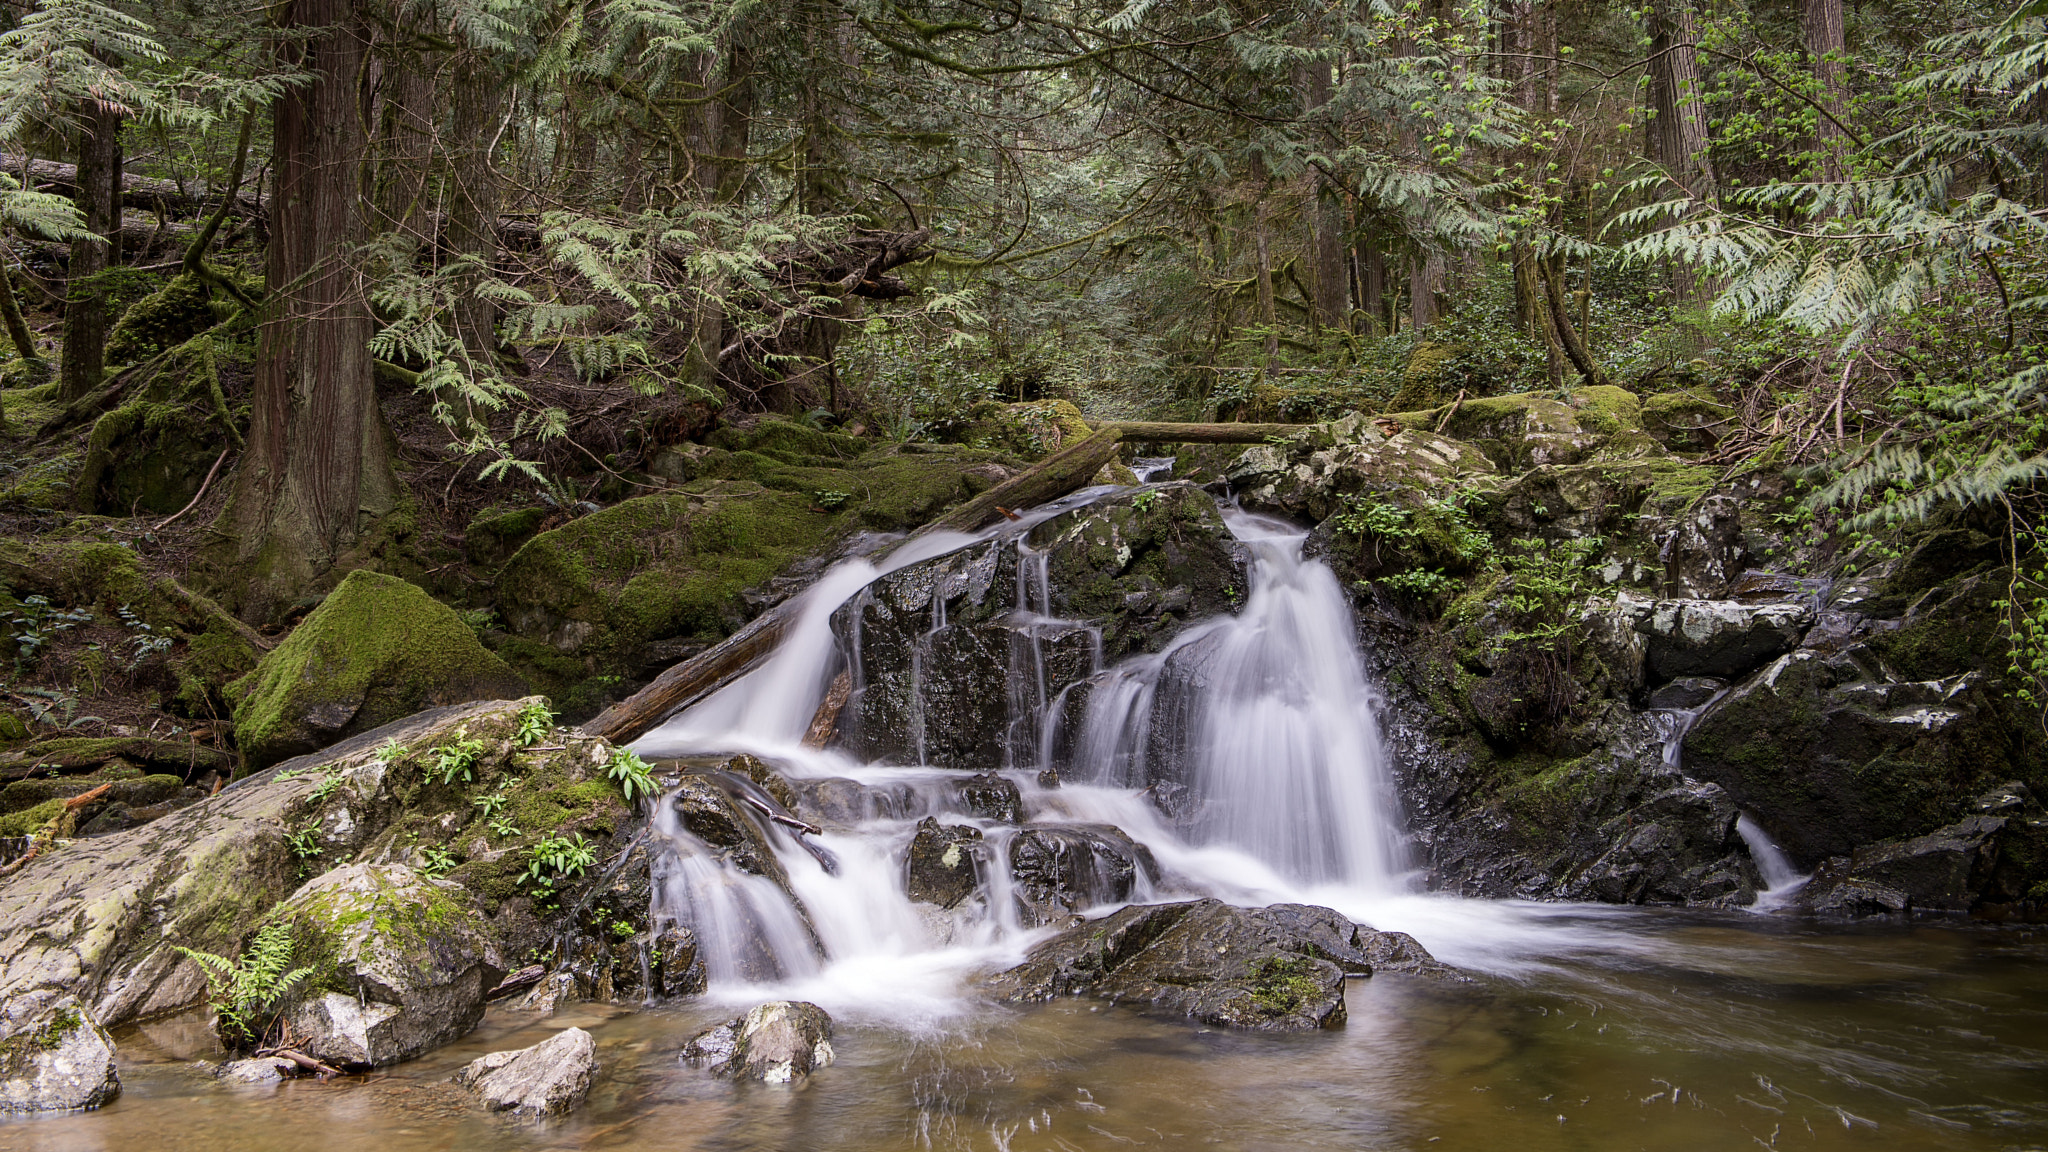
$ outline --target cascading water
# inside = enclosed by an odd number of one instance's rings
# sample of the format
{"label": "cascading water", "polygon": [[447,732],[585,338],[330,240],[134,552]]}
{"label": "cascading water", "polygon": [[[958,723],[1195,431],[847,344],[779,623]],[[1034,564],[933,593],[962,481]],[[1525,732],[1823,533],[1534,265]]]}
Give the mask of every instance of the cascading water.
{"label": "cascading water", "polygon": [[[1287,901],[1325,905],[1381,929],[1411,931],[1446,961],[1509,970],[1588,943],[1555,931],[1553,910],[1407,893],[1405,842],[1346,595],[1328,566],[1303,556],[1304,532],[1280,520],[1225,508],[1225,523],[1251,554],[1250,588],[1240,612],[1186,626],[1162,652],[1134,657],[1059,692],[1047,681],[1041,639],[1090,626],[1054,615],[1043,562],[1026,539],[1032,525],[1118,490],[1088,489],[974,537],[918,538],[878,562],[845,561],[816,582],[776,655],[757,670],[664,724],[635,745],[648,758],[754,753],[768,758],[796,786],[863,796],[860,813],[827,822],[816,840],[840,866],[828,871],[781,828],[764,828],[789,883],[742,875],[676,821],[664,797],[655,829],[670,860],[656,879],[656,915],[692,923],[706,952],[714,996],[755,997],[764,983],[838,1011],[881,1012],[897,1023],[933,1020],[963,1006],[957,989],[966,973],[1014,962],[1041,933],[1022,911],[1013,847],[1094,844],[1097,881],[1066,897],[1065,908],[1209,895],[1248,906]],[[883,573],[1000,535],[1019,551],[1011,637],[1007,763],[986,765],[1015,787],[1024,826],[988,815],[962,799],[960,770],[862,763],[844,753],[806,748],[800,741],[831,679],[849,658],[859,685],[862,636],[854,628],[843,653],[831,630],[832,613]],[[981,896],[948,910],[910,900],[904,861],[918,821],[929,814],[982,832]],[[954,626],[935,595],[926,638]],[[1112,860],[1125,836],[1143,859]],[[1069,709],[1071,693],[1086,687],[1086,709]]]}
{"label": "cascading water", "polygon": [[[1811,875],[1799,872],[1796,866],[1761,826],[1747,813],[1740,813],[1735,826],[1765,886],[1749,909],[1756,912],[1769,912],[1785,906],[1811,879]],[[1662,740],[1664,762],[1673,769],[1682,769],[1684,737],[1705,713],[1727,693],[1725,688],[1691,709],[1659,709],[1650,714]]]}

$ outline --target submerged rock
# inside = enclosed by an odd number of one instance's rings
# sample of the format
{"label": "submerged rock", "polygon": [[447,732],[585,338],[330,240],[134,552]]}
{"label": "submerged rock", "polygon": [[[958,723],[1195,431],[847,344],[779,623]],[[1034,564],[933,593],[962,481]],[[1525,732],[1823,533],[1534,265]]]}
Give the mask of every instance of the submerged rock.
{"label": "submerged rock", "polygon": [[489,1111],[513,1111],[522,1119],[534,1119],[567,1113],[583,1100],[599,1067],[593,1038],[585,1030],[571,1027],[529,1048],[490,1053],[471,1062],[455,1075],[456,1082],[476,1095]]}
{"label": "submerged rock", "polygon": [[1047,924],[1063,916],[1098,906],[1132,899],[1142,885],[1156,880],[1160,872],[1149,850],[1114,825],[1100,824],[1028,824],[1010,840],[1008,857],[1019,918],[1026,925]]}
{"label": "submerged rock", "polygon": [[1024,963],[992,978],[996,992],[1010,1001],[1044,1000],[1063,995],[1087,995],[1119,1002],[1139,1003],[1220,1026],[1277,1031],[1336,1027],[1345,1021],[1344,980],[1382,968],[1426,974],[1446,973],[1410,936],[1363,929],[1328,908],[1288,904],[1245,910],[1212,899],[1173,904],[1133,906],[1076,927],[1034,948]]}
{"label": "submerged rock", "polygon": [[935,818],[927,817],[918,826],[909,846],[905,863],[908,898],[950,909],[976,895],[983,886],[982,872],[986,851],[982,833],[977,829],[962,825],[940,825]]}
{"label": "submerged rock", "polygon": [[213,1076],[222,1082],[255,1086],[273,1086],[286,1080],[295,1078],[300,1070],[296,1062],[280,1057],[254,1057],[224,1062],[214,1069]]}
{"label": "submerged rock", "polygon": [[432,706],[526,695],[526,684],[497,657],[484,649],[469,626],[451,609],[406,580],[365,570],[352,571],[286,639],[263,659],[252,675],[234,684],[236,739],[249,769],[263,768],[291,756],[302,755]]}
{"label": "submerged rock", "polygon": [[835,1062],[835,1054],[830,1043],[833,1028],[830,1016],[812,1003],[777,1001],[763,1004],[692,1039],[683,1049],[681,1059],[707,1067],[713,1074],[733,1079],[759,1079],[771,1083],[785,1083]]}
{"label": "submerged rock", "polygon": [[51,1002],[40,1012],[16,1024],[0,1042],[0,1113],[62,1111],[97,1108],[118,1097],[120,1088],[113,1041],[73,996]]}
{"label": "submerged rock", "polygon": [[336,1066],[383,1066],[410,1059],[468,1033],[482,1019],[486,997],[506,972],[483,917],[468,892],[455,883],[427,878],[402,865],[359,864],[338,868],[306,884],[277,910],[276,916],[293,925],[299,963],[312,963],[317,973],[309,994],[288,1016],[300,1050]]}

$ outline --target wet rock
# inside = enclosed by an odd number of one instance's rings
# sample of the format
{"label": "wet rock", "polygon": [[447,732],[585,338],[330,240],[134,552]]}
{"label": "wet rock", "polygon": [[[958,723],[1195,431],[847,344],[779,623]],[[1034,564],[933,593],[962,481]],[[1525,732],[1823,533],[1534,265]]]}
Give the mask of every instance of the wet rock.
{"label": "wet rock", "polygon": [[1681,677],[1653,691],[1645,702],[1650,709],[1689,711],[1707,703],[1726,686],[1726,681],[1708,677]]}
{"label": "wet rock", "polygon": [[1147,1005],[1216,1025],[1264,1030],[1298,1030],[1337,1026],[1345,1021],[1344,982],[1347,976],[1372,974],[1377,956],[1385,967],[1428,973],[1445,971],[1410,937],[1366,930],[1327,908],[1285,904],[1247,911],[1211,899],[1174,904],[1133,906],[1076,927],[1034,948],[1024,963],[993,978],[992,987],[1010,1001],[1044,1000],[1063,995],[1082,995]]}
{"label": "wet rock", "polygon": [[1757,887],[1753,869],[1731,851],[1738,836],[1734,828],[1740,813],[1720,786],[1685,780],[1661,792],[1600,827],[1598,835],[1613,845],[1561,888],[1566,898],[1615,903],[1740,903],[1749,900]]}
{"label": "wet rock", "polygon": [[75,1110],[101,1107],[119,1095],[120,1087],[113,1041],[74,997],[65,996],[50,1003],[34,1015],[19,1019],[0,1041],[0,1114]]}
{"label": "wet rock", "polygon": [[1978,813],[1929,833],[1859,847],[1851,855],[1824,861],[1800,895],[1801,904],[1817,912],[1869,914],[1917,911],[1972,911],[1988,905],[2020,905],[2039,899],[2033,880],[2048,857],[2048,819],[2024,786],[2012,781],[1987,793],[1973,804]]}
{"label": "wet rock", "polygon": [[978,829],[961,825],[940,825],[935,818],[927,817],[918,826],[909,846],[906,860],[907,892],[910,899],[950,909],[976,895],[984,884],[982,874],[986,852],[982,833]]}
{"label": "wet rock", "polygon": [[[1232,595],[1245,587],[1244,552],[1231,536],[1212,498],[1187,484],[1172,484],[1118,493],[1045,520],[1027,534],[1023,574],[1014,537],[978,543],[885,575],[833,615],[842,650],[859,654],[856,686],[839,720],[843,746],[861,757],[986,771],[1036,751],[1039,718],[1051,697],[1127,654],[1160,649],[1190,621],[1232,610]],[[1020,589],[1029,597],[1028,610],[1019,612]]]}
{"label": "wet rock", "polygon": [[489,1111],[514,1111],[520,1119],[535,1119],[567,1113],[583,1100],[599,1067],[593,1038],[581,1028],[568,1028],[530,1048],[490,1053],[471,1062],[455,1075],[456,1082],[476,1095]]}
{"label": "wet rock", "polygon": [[798,797],[791,783],[760,758],[747,754],[741,754],[733,757],[721,766],[721,770],[743,776],[754,783],[785,808],[793,811],[797,807]]}
{"label": "wet rock", "polygon": [[704,1066],[717,1076],[736,1079],[758,1079],[771,1083],[785,1083],[833,1063],[836,1058],[830,1043],[833,1028],[830,1016],[817,1006],[804,1002],[777,1001],[759,1005],[745,1014],[697,1036],[683,1048],[681,1059]]}
{"label": "wet rock", "polygon": [[[1592,627],[1615,633],[1631,630],[1642,638],[1629,657],[1641,662],[1641,673],[1633,677],[1654,684],[1682,678],[1710,677],[1724,679],[1745,675],[1798,646],[1815,619],[1815,609],[1807,602],[1746,603],[1732,600],[1648,600],[1622,592],[1609,604],[1590,607],[1585,615]],[[1609,640],[1618,652],[1624,646]]]}
{"label": "wet rock", "polygon": [[256,1057],[224,1062],[214,1069],[214,1077],[222,1082],[256,1086],[271,1086],[296,1077],[300,1069],[295,1062],[279,1057]]}
{"label": "wet rock", "polygon": [[1008,778],[992,773],[984,773],[967,777],[956,786],[958,799],[968,813],[987,819],[1015,824],[1022,822],[1022,799],[1018,786]]}
{"label": "wet rock", "polygon": [[484,699],[519,698],[528,692],[523,680],[479,643],[473,631],[455,612],[418,587],[396,577],[360,570],[351,573],[249,675],[228,688],[235,705],[236,740],[250,770],[321,748],[429,707]]}
{"label": "wet rock", "polygon": [[1140,887],[1157,879],[1159,870],[1149,850],[1112,825],[1100,824],[1028,824],[1009,841],[1009,865],[1020,918],[1027,925],[1050,923],[1060,917],[1105,904],[1130,900]]}
{"label": "wet rock", "polygon": [[410,1059],[468,1033],[482,1019],[487,995],[506,974],[484,918],[467,890],[452,882],[429,879],[401,865],[356,864],[339,868],[309,882],[279,908],[276,916],[293,925],[297,960],[316,967],[315,985],[288,1017],[300,1050],[336,1066],[384,1066]]}
{"label": "wet rock", "polygon": [[791,809],[802,818],[817,823],[850,825],[876,819],[907,819],[919,810],[921,802],[915,787],[907,783],[870,785],[846,778],[818,777],[797,780],[791,783],[798,802]]}
{"label": "wet rock", "polygon": [[1803,870],[1876,841],[1926,833],[1954,821],[1974,793],[2006,776],[2012,734],[2005,729],[1995,702],[1975,672],[1929,681],[1892,681],[1868,670],[1878,662],[1852,652],[1831,656],[1801,648],[1736,686],[1702,716],[1683,741],[1687,774],[1721,784]]}
{"label": "wet rock", "polygon": [[670,925],[655,936],[652,951],[653,978],[660,995],[670,997],[700,994],[706,990],[708,983],[706,968],[696,936],[689,928]]}
{"label": "wet rock", "polygon": [[758,826],[722,789],[704,776],[684,776],[670,802],[686,829],[715,849],[721,850],[734,865],[744,871],[769,878],[786,888],[787,876]]}

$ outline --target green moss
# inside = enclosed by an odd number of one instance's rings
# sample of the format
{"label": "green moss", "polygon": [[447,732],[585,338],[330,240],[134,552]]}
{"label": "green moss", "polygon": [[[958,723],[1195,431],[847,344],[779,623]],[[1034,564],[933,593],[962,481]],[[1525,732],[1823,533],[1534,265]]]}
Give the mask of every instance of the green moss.
{"label": "green moss", "polygon": [[1281,954],[1264,957],[1249,966],[1252,996],[1261,1011],[1274,1016],[1291,1015],[1317,1000],[1322,995],[1322,988],[1314,978],[1315,962],[1308,957],[1294,954]]}
{"label": "green moss", "polygon": [[[235,304],[216,302],[210,287],[190,274],[181,274],[153,293],[138,300],[121,315],[108,336],[105,355],[108,365],[132,365],[185,343],[193,337],[231,317],[238,310]],[[261,283],[232,268],[228,272],[255,295],[261,295]]]}
{"label": "green moss", "polygon": [[50,799],[25,810],[0,815],[0,836],[16,837],[33,835],[64,812],[64,797]]}
{"label": "green moss", "polygon": [[1643,403],[1635,394],[1614,385],[1580,387],[1570,393],[1570,405],[1577,411],[1579,422],[1586,430],[1605,435],[1641,430]]}
{"label": "green moss", "polygon": [[1069,401],[1056,399],[1017,403],[983,401],[968,409],[965,426],[948,435],[947,440],[976,448],[1000,450],[1028,460],[1040,459],[1090,434],[1090,429],[1078,408]]}
{"label": "green moss", "polygon": [[235,709],[236,737],[250,769],[260,767],[430,706],[481,698],[524,696],[527,690],[507,665],[480,645],[474,633],[454,611],[402,579],[360,569],[353,572],[246,678],[230,690],[240,699]]}
{"label": "green moss", "polygon": [[875,442],[856,437],[826,432],[774,416],[764,416],[752,428],[722,427],[706,439],[712,446],[735,452],[747,451],[769,456],[785,463],[803,465],[850,461],[875,447]]}
{"label": "green moss", "polygon": [[519,546],[538,532],[551,511],[540,506],[507,512],[482,515],[471,521],[464,534],[464,549],[471,563],[484,567],[495,567],[515,552]]}
{"label": "green moss", "polygon": [[1388,405],[1391,411],[1406,412],[1432,407],[1444,399],[1444,386],[1449,370],[1463,350],[1460,345],[1425,341],[1416,346],[1403,369],[1400,387]]}
{"label": "green moss", "polygon": [[1642,400],[1641,418],[1644,431],[1675,450],[1696,451],[1710,447],[1719,436],[1718,426],[1724,427],[1733,416],[1733,409],[1715,399],[1703,390],[1689,390],[1655,394]]}
{"label": "green moss", "polygon": [[64,451],[38,461],[34,461],[0,476],[0,505],[31,511],[47,511],[67,509],[71,506],[75,479],[82,456],[79,451]]}

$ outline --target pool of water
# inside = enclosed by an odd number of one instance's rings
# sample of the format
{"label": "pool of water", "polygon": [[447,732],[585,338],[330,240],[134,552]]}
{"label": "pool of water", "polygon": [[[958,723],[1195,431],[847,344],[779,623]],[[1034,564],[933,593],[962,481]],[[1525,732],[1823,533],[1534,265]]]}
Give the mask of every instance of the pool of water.
{"label": "pool of water", "polygon": [[[1063,1152],[1140,1148],[1289,1149],[2048,1149],[2048,928],[1963,922],[1845,926],[1745,914],[1555,909],[1546,915],[1573,950],[1451,985],[1386,974],[1350,984],[1348,1025],[1322,1034],[1266,1035],[1227,1032],[1080,999],[1018,1009],[966,1000],[953,1014],[912,1024],[842,1007],[836,1041],[840,1062],[797,1085],[728,1084],[676,1062],[676,1049],[735,1006],[703,1001],[645,1010],[581,1004],[547,1018],[495,1009],[474,1035],[427,1058],[373,1075],[260,1089],[218,1085],[194,1061],[215,1055],[196,1013],[121,1033],[123,1097],[100,1112],[0,1123],[0,1150],[274,1150],[417,1152],[432,1149],[973,1149]],[[571,1118],[533,1128],[481,1113],[447,1078],[481,1052],[526,1045],[571,1024],[594,1033],[604,1067],[590,1101]]]}

